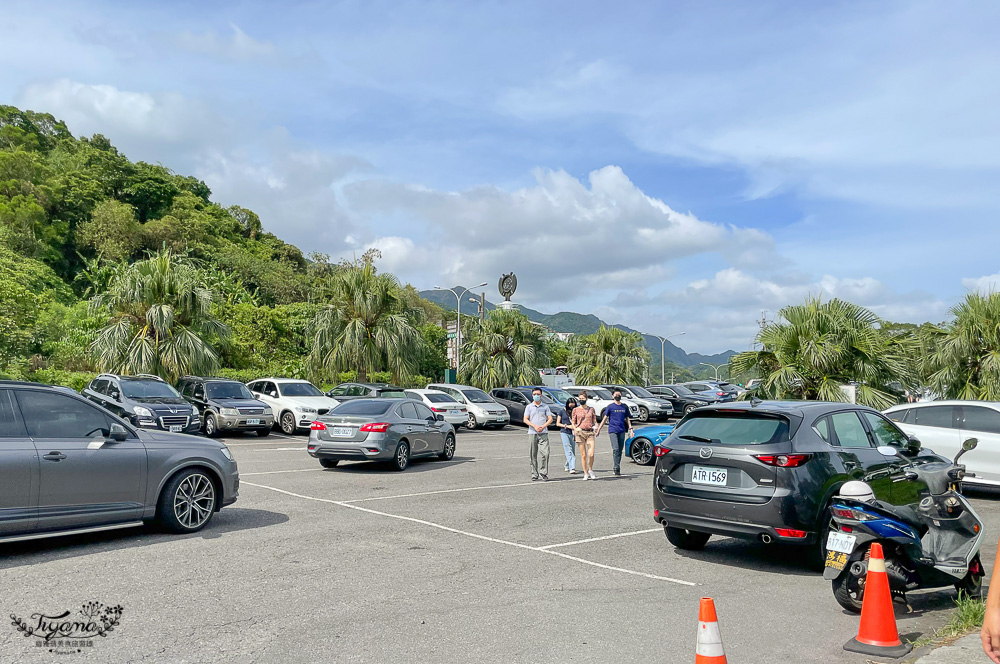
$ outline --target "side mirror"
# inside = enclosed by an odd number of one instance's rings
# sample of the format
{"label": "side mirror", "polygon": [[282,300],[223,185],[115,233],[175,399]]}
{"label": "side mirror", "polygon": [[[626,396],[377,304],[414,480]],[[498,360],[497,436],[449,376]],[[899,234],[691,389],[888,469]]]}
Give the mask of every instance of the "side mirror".
{"label": "side mirror", "polygon": [[118,400],[120,397],[120,392],[116,391],[117,390],[113,390],[109,392],[109,396],[113,399]]}
{"label": "side mirror", "polygon": [[963,444],[963,451],[970,451],[976,449],[978,442],[978,438],[970,438],[965,440]]}
{"label": "side mirror", "polygon": [[437,414],[435,418],[437,422],[442,422],[445,420],[444,415],[440,414]]}
{"label": "side mirror", "polygon": [[877,446],[877,452],[883,456],[888,457],[894,457],[899,456],[899,451],[895,448],[891,446]]}
{"label": "side mirror", "polygon": [[273,398],[277,398],[277,396],[278,396],[276,391],[272,391],[268,393],[269,396]]}
{"label": "side mirror", "polygon": [[917,437],[913,435],[907,435],[907,448],[910,453],[917,453],[921,449],[922,445],[921,441]]}
{"label": "side mirror", "polygon": [[112,423],[110,429],[108,438],[113,441],[117,442],[121,442],[126,440],[128,436],[127,430],[121,425],[116,423]]}

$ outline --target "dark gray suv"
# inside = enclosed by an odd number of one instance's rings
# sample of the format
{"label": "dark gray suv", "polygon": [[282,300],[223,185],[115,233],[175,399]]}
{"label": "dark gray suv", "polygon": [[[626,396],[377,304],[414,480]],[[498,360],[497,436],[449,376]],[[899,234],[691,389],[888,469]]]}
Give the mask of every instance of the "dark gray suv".
{"label": "dark gray suv", "polygon": [[0,542],[4,542],[136,526],[155,520],[173,532],[190,533],[202,529],[219,509],[237,500],[239,481],[237,465],[226,445],[199,437],[139,428],[68,390],[32,383],[0,381]]}
{"label": "dark gray suv", "polygon": [[116,415],[139,427],[182,433],[198,433],[201,425],[200,414],[197,408],[186,402],[174,388],[157,376],[151,375],[130,376],[111,374],[100,374],[80,393],[86,398],[106,408]]}
{"label": "dark gray suv", "polygon": [[183,376],[177,385],[181,395],[201,412],[204,433],[210,438],[228,431],[253,432],[262,437],[269,435],[274,424],[274,415],[272,409],[261,401],[256,399],[244,384],[230,379]]}
{"label": "dark gray suv", "polygon": [[[689,413],[665,440],[657,444],[653,497],[655,521],[663,525],[668,540],[679,548],[700,549],[713,534],[773,542],[813,545],[814,558],[821,556],[830,519],[828,503],[844,482],[851,480],[867,481],[879,500],[899,506],[917,502],[926,485],[916,481],[902,482],[908,463],[943,459],[920,447],[919,441],[908,437],[878,411],[862,406],[843,403],[803,402],[764,402],[756,400],[700,408]],[[876,450],[878,446],[891,446],[900,450],[900,456],[885,457]]]}

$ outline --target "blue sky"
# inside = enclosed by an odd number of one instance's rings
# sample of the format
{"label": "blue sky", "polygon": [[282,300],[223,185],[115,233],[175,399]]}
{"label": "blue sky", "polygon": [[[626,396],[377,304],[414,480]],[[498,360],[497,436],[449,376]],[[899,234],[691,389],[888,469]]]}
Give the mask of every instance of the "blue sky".
{"label": "blue sky", "polygon": [[748,346],[759,316],[814,295],[845,297],[894,320],[940,321],[967,290],[1000,282],[996,257],[1000,131],[996,120],[1000,99],[1000,3],[982,2],[622,2],[441,2],[181,3],[6,3],[0,31],[0,101],[63,117],[76,134],[104,133],[132,159],[151,161],[205,179],[220,202],[254,208],[270,231],[301,247],[343,257],[379,246],[385,267],[419,287],[494,282],[502,271],[519,273],[518,301],[544,311],[577,310],[657,334],[687,333],[680,346],[703,353]]}

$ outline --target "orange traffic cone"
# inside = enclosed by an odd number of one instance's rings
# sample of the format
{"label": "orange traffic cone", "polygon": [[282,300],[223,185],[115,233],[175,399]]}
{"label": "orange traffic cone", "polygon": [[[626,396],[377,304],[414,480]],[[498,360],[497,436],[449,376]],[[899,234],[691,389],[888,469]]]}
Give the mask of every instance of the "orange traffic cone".
{"label": "orange traffic cone", "polygon": [[714,602],[712,598],[701,598],[699,610],[699,620],[696,649],[695,664],[727,664],[727,659],[724,650],[717,618]]}
{"label": "orange traffic cone", "polygon": [[889,583],[881,544],[873,543],[870,551],[859,630],[856,637],[844,645],[844,650],[870,655],[897,658],[906,655],[912,648],[911,644],[903,644],[900,640],[895,622]]}

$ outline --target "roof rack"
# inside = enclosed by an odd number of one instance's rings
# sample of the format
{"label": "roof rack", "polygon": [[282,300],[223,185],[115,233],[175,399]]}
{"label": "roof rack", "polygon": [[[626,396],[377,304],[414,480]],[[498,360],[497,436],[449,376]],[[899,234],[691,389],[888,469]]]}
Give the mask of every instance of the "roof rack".
{"label": "roof rack", "polygon": [[161,377],[152,374],[140,373],[133,376],[128,376],[131,377],[137,378],[152,379],[159,380],[165,382]]}

